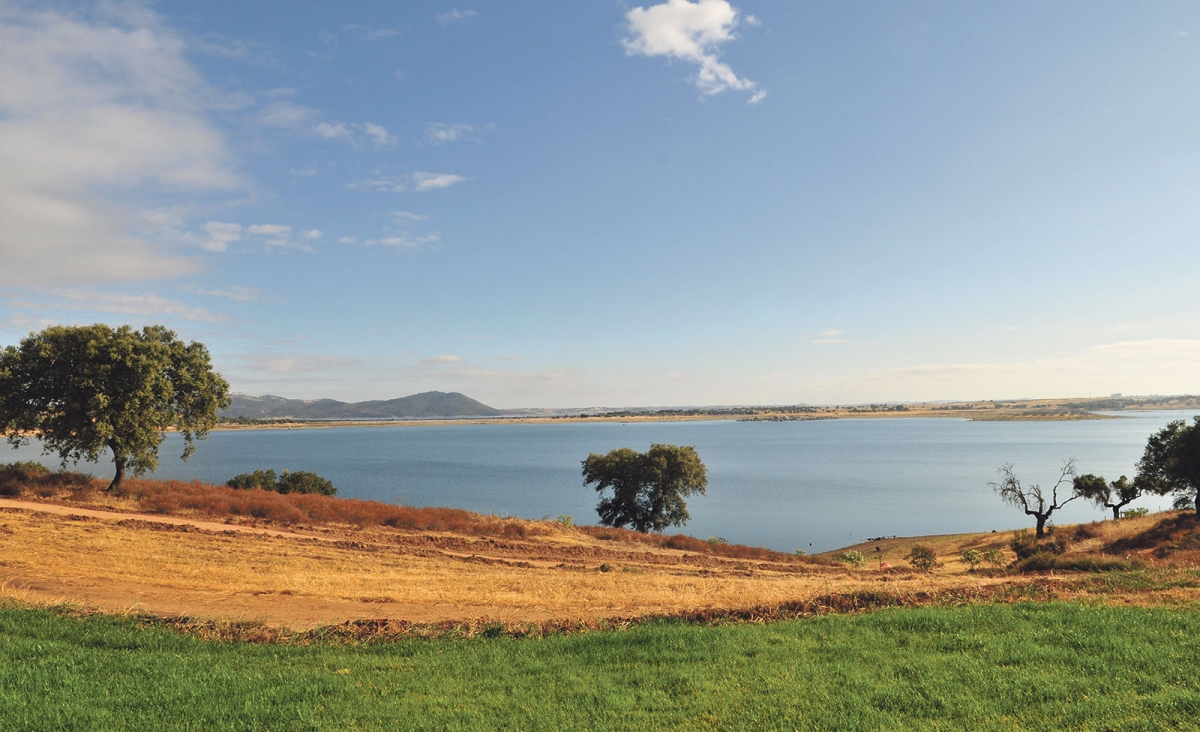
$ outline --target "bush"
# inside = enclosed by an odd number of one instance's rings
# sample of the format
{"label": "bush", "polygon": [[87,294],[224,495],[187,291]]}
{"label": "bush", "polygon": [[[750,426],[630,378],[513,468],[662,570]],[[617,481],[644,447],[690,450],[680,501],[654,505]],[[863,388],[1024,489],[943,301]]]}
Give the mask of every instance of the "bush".
{"label": "bush", "polygon": [[291,493],[316,494],[328,496],[335,495],[337,489],[330,481],[311,472],[303,471],[289,472],[285,470],[282,475],[276,487],[277,492],[286,494]]}
{"label": "bush", "polygon": [[998,569],[1006,563],[1004,556],[1001,550],[996,549],[992,549],[983,553],[983,561],[990,565],[993,569]]}
{"label": "bush", "polygon": [[1121,518],[1134,518],[1143,517],[1149,514],[1149,509],[1144,507],[1140,507],[1138,508],[1126,509],[1121,512]]}
{"label": "bush", "polygon": [[936,553],[932,548],[922,545],[914,545],[910,550],[909,554],[904,558],[915,568],[924,571],[931,572],[935,569],[941,567],[942,563],[938,561]]}
{"label": "bush", "polygon": [[226,485],[232,488],[244,490],[254,489],[270,491],[283,494],[296,493],[332,496],[336,494],[336,489],[330,481],[308,471],[290,472],[286,470],[277,478],[274,469],[266,469],[238,475],[228,481]]}
{"label": "bush", "polygon": [[856,567],[863,567],[866,563],[865,557],[861,552],[852,550],[835,555],[835,559],[852,565]]}
{"label": "bush", "polygon": [[64,490],[75,492],[93,487],[94,479],[86,474],[62,471],[55,472],[39,463],[27,461],[0,464],[0,495],[11,497],[20,496],[26,489],[41,497],[51,497]]}
{"label": "bush", "polygon": [[707,539],[709,544],[716,545],[721,545],[728,544],[728,542],[725,538],[718,536],[712,536]]}
{"label": "bush", "polygon": [[1027,531],[1022,530],[1016,533],[1013,539],[1010,543],[1010,547],[1016,555],[1018,560],[1026,559],[1037,554],[1045,554],[1060,555],[1064,554],[1068,547],[1069,541],[1065,536],[1060,536],[1052,541],[1038,543],[1034,537]]}
{"label": "bush", "polygon": [[273,469],[266,470],[256,470],[252,473],[240,474],[229,480],[226,485],[233,488],[246,490],[251,489],[256,489],[272,491],[276,491],[277,481],[277,476]]}
{"label": "bush", "polygon": [[967,563],[970,567],[970,571],[975,571],[982,562],[983,560],[983,555],[978,549],[968,549],[963,551],[961,557],[963,562]]}
{"label": "bush", "polygon": [[560,515],[556,520],[559,524],[565,527],[569,527],[573,526],[573,517],[569,515]]}

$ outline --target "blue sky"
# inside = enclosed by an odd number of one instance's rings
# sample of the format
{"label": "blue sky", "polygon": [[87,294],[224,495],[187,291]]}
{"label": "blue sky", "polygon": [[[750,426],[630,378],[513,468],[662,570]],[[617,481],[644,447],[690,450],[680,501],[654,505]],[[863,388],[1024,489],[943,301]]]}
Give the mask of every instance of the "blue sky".
{"label": "blue sky", "polygon": [[30,4],[0,0],[0,344],[51,323],[163,323],[210,346],[217,367],[239,391],[296,397],[387,398],[433,389],[461,391],[495,406],[677,405],[1009,398],[1200,392],[1200,303],[1194,295],[1200,264],[1200,7],[1193,3],[1039,2],[1000,3],[687,2],[360,3]]}

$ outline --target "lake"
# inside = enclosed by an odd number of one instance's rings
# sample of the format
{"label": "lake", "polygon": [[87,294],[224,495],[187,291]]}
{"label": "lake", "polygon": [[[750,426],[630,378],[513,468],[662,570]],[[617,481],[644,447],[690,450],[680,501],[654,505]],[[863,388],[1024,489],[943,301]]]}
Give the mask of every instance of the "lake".
{"label": "lake", "polygon": [[[236,474],[266,468],[313,471],[333,481],[342,496],[421,506],[445,506],[527,518],[573,516],[576,523],[596,523],[596,491],[581,484],[581,462],[588,454],[626,446],[645,451],[651,443],[694,445],[709,470],[708,494],[687,501],[693,519],[681,531],[703,538],[714,537],[786,551],[824,551],[878,536],[974,532],[1032,526],[1028,517],[1000,502],[988,485],[1000,465],[1010,461],[1023,483],[1053,484],[1064,459],[1075,457],[1078,469],[1112,478],[1133,474],[1148,436],[1173,419],[1190,419],[1194,412],[1145,412],[1108,420],[1060,422],[978,422],[950,419],[857,419],[798,422],[733,422],[499,424],[221,431],[198,443],[197,453],[186,463],[179,461],[182,439],[170,434],[160,450],[161,465],[154,477],[222,483]],[[1053,516],[1059,524],[1103,519],[1106,513],[1077,500]],[[58,464],[31,444],[0,460],[37,459],[55,468]],[[1156,510],[1169,507],[1172,499],[1155,497],[1132,504]],[[79,466],[98,475],[110,475],[110,463]]]}

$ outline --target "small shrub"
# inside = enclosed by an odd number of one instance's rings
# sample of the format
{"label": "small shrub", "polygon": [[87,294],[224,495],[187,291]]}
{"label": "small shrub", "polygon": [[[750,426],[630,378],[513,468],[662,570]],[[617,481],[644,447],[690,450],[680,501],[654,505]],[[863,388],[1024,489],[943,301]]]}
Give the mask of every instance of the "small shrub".
{"label": "small shrub", "polygon": [[909,554],[904,557],[913,567],[919,570],[930,572],[942,566],[941,562],[937,561],[937,556],[935,551],[930,547],[922,545],[914,545],[910,550]]}
{"label": "small shrub", "polygon": [[808,556],[806,551],[802,549],[798,549],[793,553],[798,557],[806,557]]}
{"label": "small shrub", "polygon": [[1149,514],[1149,509],[1144,507],[1140,507],[1138,508],[1126,509],[1121,512],[1121,518],[1134,518],[1143,517]]}
{"label": "small shrub", "polygon": [[1071,537],[1073,541],[1079,541],[1094,538],[1098,535],[1095,530],[1093,524],[1080,524],[1075,529]]}
{"label": "small shrub", "polygon": [[835,559],[852,565],[856,567],[863,567],[866,563],[866,558],[860,551],[851,551],[843,552],[838,554],[834,557]]}
{"label": "small shrub", "polygon": [[1004,565],[1006,561],[1002,551],[997,549],[992,549],[983,553],[982,560],[994,569],[998,569]]}
{"label": "small shrub", "polygon": [[728,541],[722,537],[718,536],[712,536],[707,539],[709,544],[714,545],[723,545],[728,544]]}
{"label": "small shrub", "polygon": [[606,563],[602,563],[599,567],[598,570],[603,573],[607,573],[612,571],[612,567]]}
{"label": "small shrub", "polygon": [[1018,531],[1010,543],[1010,547],[1016,554],[1018,561],[1039,554],[1045,554],[1062,555],[1070,545],[1066,536],[1059,536],[1055,540],[1040,543],[1027,531]]}
{"label": "small shrub", "polygon": [[573,517],[569,515],[560,515],[556,520],[559,524],[565,527],[569,527],[573,526]]}
{"label": "small shrub", "polygon": [[963,551],[961,557],[963,562],[967,563],[970,567],[970,571],[975,571],[983,561],[983,555],[979,550],[971,548]]}

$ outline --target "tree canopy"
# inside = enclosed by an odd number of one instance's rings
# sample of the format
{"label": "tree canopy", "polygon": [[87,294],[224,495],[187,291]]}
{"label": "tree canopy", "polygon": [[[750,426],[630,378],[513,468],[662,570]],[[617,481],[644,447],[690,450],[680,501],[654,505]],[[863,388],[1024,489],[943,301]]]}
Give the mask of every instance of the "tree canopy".
{"label": "tree canopy", "polygon": [[648,452],[641,453],[626,447],[617,449],[603,455],[592,453],[582,463],[584,485],[596,484],[595,489],[602,494],[611,488],[613,495],[600,498],[597,509],[602,524],[619,528],[630,524],[638,532],[660,532],[669,526],[683,526],[690,518],[684,498],[696,493],[704,495],[707,484],[706,468],[692,446],[653,444]]}
{"label": "tree canopy", "polygon": [[140,330],[97,324],[88,326],[53,326],[26,338],[17,346],[7,346],[0,355],[0,430],[16,448],[34,436],[41,440],[45,453],[56,453],[63,462],[97,461],[105,448],[111,450],[116,474],[108,490],[118,489],[127,469],[137,476],[158,467],[158,450],[167,429],[178,429],[185,443],[182,459],[186,460],[195,450],[194,439],[203,439],[217,422],[217,411],[229,405],[228,383],[212,369],[207,347],[197,342],[185,343],[164,326],[148,326]]}
{"label": "tree canopy", "polygon": [[1183,420],[1173,421],[1149,438],[1143,456],[1138,464],[1138,477],[1150,491],[1163,495],[1170,493],[1175,494],[1177,506],[1194,505],[1200,515],[1200,416],[1196,416],[1192,425]]}
{"label": "tree canopy", "polygon": [[1131,481],[1124,475],[1110,484],[1104,477],[1090,474],[1074,477],[1073,484],[1075,494],[1091,502],[1099,508],[1111,508],[1114,520],[1119,518],[1123,507],[1140,497],[1147,486],[1145,479],[1140,476]]}

